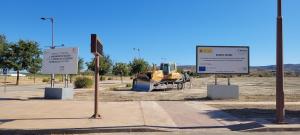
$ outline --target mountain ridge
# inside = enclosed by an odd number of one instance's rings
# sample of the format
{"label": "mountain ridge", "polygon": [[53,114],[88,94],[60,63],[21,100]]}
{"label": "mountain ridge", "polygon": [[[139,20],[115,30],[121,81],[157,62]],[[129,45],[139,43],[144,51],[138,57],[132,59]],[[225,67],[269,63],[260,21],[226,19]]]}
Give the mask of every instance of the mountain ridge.
{"label": "mountain ridge", "polygon": [[[275,71],[276,69],[276,65],[269,65],[265,66],[250,66],[250,71]],[[300,72],[300,64],[284,64],[284,70],[290,72]],[[180,69],[191,71],[195,71],[196,70],[196,66],[194,65],[178,65],[180,66],[176,66]]]}

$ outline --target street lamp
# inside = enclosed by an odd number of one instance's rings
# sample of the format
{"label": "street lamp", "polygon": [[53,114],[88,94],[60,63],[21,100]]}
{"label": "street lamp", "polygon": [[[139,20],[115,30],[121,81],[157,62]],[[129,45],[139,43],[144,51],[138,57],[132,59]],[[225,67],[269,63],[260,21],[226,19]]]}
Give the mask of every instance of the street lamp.
{"label": "street lamp", "polygon": [[51,24],[52,38],[52,42],[51,49],[54,49],[54,18],[53,17],[49,17],[47,18],[43,17],[40,19],[45,20],[50,20]]}
{"label": "street lamp", "polygon": [[285,123],[285,116],[284,97],[284,86],[283,82],[284,78],[283,59],[283,31],[282,20],[283,22],[282,15],[282,0],[277,0],[277,27],[276,51],[276,123],[281,124]]}
{"label": "street lamp", "polygon": [[140,57],[141,59],[140,54],[140,49],[138,48],[133,48],[133,50],[138,52],[139,59]]}
{"label": "street lamp", "polygon": [[162,62],[166,62],[167,60],[167,58],[162,57],[161,60]]}
{"label": "street lamp", "polygon": [[[50,20],[51,24],[52,38],[52,43],[50,48],[53,49],[55,48],[54,43],[54,18],[53,17],[49,17],[47,18],[43,17],[39,19],[46,20]],[[55,78],[54,74],[51,74],[51,88],[54,88],[54,78]]]}
{"label": "street lamp", "polygon": [[50,46],[44,46],[46,47],[50,47],[51,49],[55,49],[57,47],[64,47],[65,45],[66,44],[62,44],[60,45],[55,45],[54,47]]}

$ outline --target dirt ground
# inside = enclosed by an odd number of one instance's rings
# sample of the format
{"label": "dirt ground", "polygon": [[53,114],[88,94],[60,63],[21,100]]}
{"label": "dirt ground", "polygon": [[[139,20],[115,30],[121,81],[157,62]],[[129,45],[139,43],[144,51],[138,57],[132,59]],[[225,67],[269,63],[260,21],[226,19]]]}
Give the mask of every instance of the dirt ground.
{"label": "dirt ground", "polygon": [[[214,84],[214,77],[208,78],[194,78],[192,81],[192,89],[187,88],[183,90],[175,90],[177,89],[162,91],[164,90],[160,90],[151,92],[137,92],[133,91],[129,88],[125,88],[125,84],[116,87],[119,88],[110,88],[102,89],[99,94],[101,101],[128,101],[151,100],[162,100],[160,101],[168,100],[172,101],[183,100],[208,100],[206,97],[207,93],[206,90],[207,84]],[[238,77],[230,79],[231,85],[238,85],[240,89],[240,96],[239,100],[233,100],[236,101],[275,101],[275,78],[269,77]],[[286,101],[300,101],[300,78],[296,77],[285,78],[285,97]],[[90,90],[84,90],[76,92],[75,100],[92,100],[93,96],[93,92],[90,88]],[[227,84],[227,78],[218,78],[218,84]],[[124,83],[131,83],[131,80],[126,80]]]}
{"label": "dirt ground", "polygon": [[[209,77],[207,78],[194,78],[192,81],[192,89],[187,88],[183,90],[179,90],[175,89],[171,90],[158,90],[151,92],[138,92],[132,91],[130,87],[126,87],[127,84],[131,84],[132,80],[130,78],[126,78],[123,83],[117,78],[100,82],[99,101],[106,102],[136,101],[187,101],[191,100],[196,101],[205,101],[214,103],[209,105],[220,109],[241,119],[247,120],[253,118],[274,119],[275,113],[275,105],[243,104],[246,102],[271,102],[275,101],[275,78],[269,77],[239,77],[231,78],[230,82],[233,85],[239,85],[240,95],[239,99],[231,100],[211,100],[207,98],[207,84],[214,84],[214,77]],[[6,92],[2,92],[4,86],[0,86],[0,100],[41,100],[44,96],[44,88],[50,85],[46,83],[35,84],[35,85],[30,84],[31,80],[29,78],[26,85],[23,81],[20,86],[9,85]],[[285,85],[284,89],[286,102],[300,102],[300,77],[285,77]],[[94,100],[94,91],[93,87],[88,89],[75,89],[74,100],[81,101],[90,101]],[[290,118],[298,124],[300,120],[300,104],[294,105],[286,105],[286,117]],[[225,78],[218,79],[218,84],[227,84],[227,79]],[[228,101],[234,103],[242,103],[240,104],[219,104]],[[62,83],[56,85],[56,87],[63,87]]]}
{"label": "dirt ground", "polygon": [[[207,92],[206,88],[208,84],[214,84],[214,77],[202,78],[192,78],[192,89],[187,88],[183,90],[161,90],[150,92],[138,92],[132,91],[130,87],[126,87],[126,84],[131,84],[132,82],[128,76],[122,84],[118,77],[112,77],[113,80],[109,80],[100,82],[100,89],[99,96],[101,101],[138,101],[142,100],[146,101],[150,100],[163,101],[202,100],[209,100],[206,98]],[[230,79],[231,85],[238,85],[240,92],[240,99],[232,101],[275,101],[275,77],[235,77]],[[26,77],[21,77],[20,86],[12,86],[15,82],[15,78],[11,77],[8,79],[9,85],[9,89],[13,89],[13,91],[9,91],[6,95],[22,97],[39,97],[43,97],[43,88],[49,84],[41,82],[42,78],[37,78],[36,84],[33,84],[32,78]],[[285,77],[285,85],[284,89],[286,101],[300,101],[300,77]],[[75,89],[75,96],[74,100],[93,100],[94,94],[93,88],[88,89]],[[218,78],[218,84],[227,84],[227,78]],[[4,89],[3,88],[3,83],[1,83],[0,90]],[[1,82],[3,82],[1,77]]]}

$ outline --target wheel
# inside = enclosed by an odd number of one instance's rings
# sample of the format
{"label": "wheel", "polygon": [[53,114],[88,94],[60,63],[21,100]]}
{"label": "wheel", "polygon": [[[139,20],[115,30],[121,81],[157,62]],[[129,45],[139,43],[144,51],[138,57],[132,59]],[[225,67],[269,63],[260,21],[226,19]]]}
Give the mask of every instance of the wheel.
{"label": "wheel", "polygon": [[177,86],[178,91],[179,90],[183,89],[183,83],[178,83]]}

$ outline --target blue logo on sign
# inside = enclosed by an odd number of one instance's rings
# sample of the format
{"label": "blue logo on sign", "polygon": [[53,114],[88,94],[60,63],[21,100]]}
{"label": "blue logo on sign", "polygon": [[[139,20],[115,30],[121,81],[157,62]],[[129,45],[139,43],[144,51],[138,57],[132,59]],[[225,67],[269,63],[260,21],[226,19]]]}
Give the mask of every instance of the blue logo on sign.
{"label": "blue logo on sign", "polygon": [[204,66],[199,66],[199,71],[206,71],[206,67]]}

